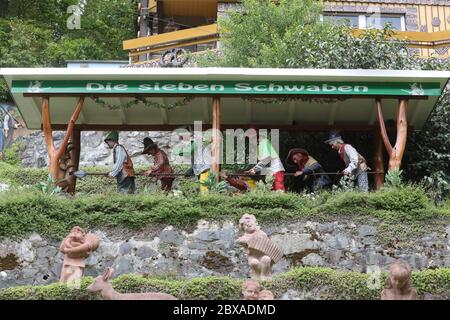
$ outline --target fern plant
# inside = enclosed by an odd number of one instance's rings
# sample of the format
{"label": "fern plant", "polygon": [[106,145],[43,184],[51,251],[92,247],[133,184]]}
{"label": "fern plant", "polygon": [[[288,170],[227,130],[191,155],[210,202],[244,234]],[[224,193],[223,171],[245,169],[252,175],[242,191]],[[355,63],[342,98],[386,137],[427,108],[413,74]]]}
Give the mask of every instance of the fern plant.
{"label": "fern plant", "polygon": [[402,176],[403,172],[403,170],[395,169],[396,170],[391,170],[386,174],[385,179],[385,187],[390,188],[398,188],[403,186],[404,185]]}
{"label": "fern plant", "polygon": [[261,180],[257,182],[256,183],[256,187],[253,191],[259,194],[269,193],[272,192],[273,187],[273,183],[275,179],[274,176],[270,175],[269,175],[265,177],[265,181]]}
{"label": "fern plant", "polygon": [[226,181],[222,181],[218,182],[217,175],[216,173],[210,172],[208,176],[205,180],[199,182],[201,185],[207,188],[209,192],[216,193],[226,193],[228,190],[229,185]]}
{"label": "fern plant", "polygon": [[333,185],[333,191],[338,192],[350,192],[358,190],[355,187],[355,177],[352,175],[345,175],[343,176],[342,176],[337,185]]}
{"label": "fern plant", "polygon": [[50,174],[49,174],[46,182],[41,182],[37,183],[36,187],[43,193],[51,196],[52,195],[56,194],[61,193],[62,189],[61,187],[56,185],[56,183],[52,178]]}

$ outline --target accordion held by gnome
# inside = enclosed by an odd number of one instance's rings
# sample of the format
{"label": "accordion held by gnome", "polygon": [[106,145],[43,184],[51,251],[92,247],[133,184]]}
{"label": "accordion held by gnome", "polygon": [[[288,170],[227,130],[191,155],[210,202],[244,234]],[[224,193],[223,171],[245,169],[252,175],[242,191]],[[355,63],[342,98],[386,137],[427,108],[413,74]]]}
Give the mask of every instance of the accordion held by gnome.
{"label": "accordion held by gnome", "polygon": [[267,235],[261,232],[259,232],[252,236],[247,243],[249,249],[257,250],[263,253],[268,256],[276,263],[281,260],[284,254],[282,250],[274,243],[269,239]]}

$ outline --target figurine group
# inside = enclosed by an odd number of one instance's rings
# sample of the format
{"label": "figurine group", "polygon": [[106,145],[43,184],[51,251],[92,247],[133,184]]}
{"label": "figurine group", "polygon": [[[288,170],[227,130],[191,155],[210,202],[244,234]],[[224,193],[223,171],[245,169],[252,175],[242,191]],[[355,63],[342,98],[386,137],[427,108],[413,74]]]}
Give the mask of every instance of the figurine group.
{"label": "figurine group", "polygon": [[[239,225],[245,234],[236,241],[244,246],[251,271],[250,273],[251,279],[244,281],[242,288],[243,300],[273,300],[274,296],[270,291],[262,289],[258,281],[270,281],[272,277],[272,266],[283,258],[283,252],[260,228],[254,215],[244,214],[239,221]],[[81,280],[85,266],[85,260],[94,251],[98,249],[101,241],[94,234],[86,233],[81,227],[74,227],[60,245],[60,251],[65,255],[61,273],[60,281],[69,284]],[[385,288],[381,295],[381,300],[417,300],[417,293],[411,283],[411,268],[404,260],[398,260],[390,266]],[[113,272],[112,268],[107,268],[103,275],[97,277],[87,290],[91,292],[98,292],[106,300],[178,300],[173,296],[168,294],[151,292],[134,294],[122,294],[115,291],[109,282]]]}
{"label": "figurine group", "polygon": [[268,290],[260,290],[262,289],[258,281],[252,280],[245,280],[242,286],[242,290],[243,300],[274,300],[274,296],[272,292]]}
{"label": "figurine group", "polygon": [[[255,182],[252,175],[270,175],[274,177],[272,190],[285,192],[285,169],[278,153],[267,138],[258,140],[257,164],[248,170],[244,171],[244,175],[233,178],[229,177],[223,172],[219,178],[226,180],[231,187],[238,192],[243,192],[253,189]],[[319,162],[312,157],[305,149],[295,148],[290,150],[285,162],[296,168],[295,177],[297,182],[305,183],[312,193],[331,186],[332,182]],[[119,132],[111,131],[104,138],[104,142],[112,151],[114,164],[108,176],[116,179],[118,191],[126,193],[134,193],[136,188],[135,183],[135,173],[132,160],[123,145],[119,144]],[[343,171],[342,175],[354,177],[360,190],[368,192],[368,179],[367,172],[369,168],[364,157],[358,153],[352,145],[344,143],[343,139],[338,132],[333,131],[325,142],[338,153],[346,167]],[[144,173],[145,176],[152,176],[161,182],[161,188],[167,192],[171,191],[173,182],[175,178],[167,154],[151,139],[147,137],[143,142],[143,154],[151,156],[155,164]],[[211,142],[211,137],[204,138],[200,145],[191,139],[189,150],[178,150],[174,152],[179,156],[189,155],[191,159],[191,167],[185,175],[195,175],[200,182],[208,179],[212,164],[211,150],[207,147]],[[200,186],[201,192],[206,192],[206,186]],[[194,163],[194,158],[202,160],[198,163]],[[258,130],[251,131],[258,137]]]}

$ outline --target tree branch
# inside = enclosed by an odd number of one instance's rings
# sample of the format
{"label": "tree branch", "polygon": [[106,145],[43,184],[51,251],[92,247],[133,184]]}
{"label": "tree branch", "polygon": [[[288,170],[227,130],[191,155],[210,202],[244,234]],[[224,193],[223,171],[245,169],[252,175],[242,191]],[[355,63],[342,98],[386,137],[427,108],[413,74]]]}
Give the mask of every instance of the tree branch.
{"label": "tree branch", "polygon": [[67,147],[69,140],[69,139],[72,135],[73,130],[76,122],[82,110],[84,103],[84,97],[80,97],[75,110],[70,119],[68,125],[67,129],[65,133],[63,142],[62,143],[57,152],[57,159],[61,158],[65,151]]}
{"label": "tree branch", "polygon": [[396,150],[397,156],[401,158],[403,154],[406,147],[407,133],[407,119],[408,99],[401,99],[399,102],[397,117],[397,133],[396,142],[394,148]]}
{"label": "tree branch", "polygon": [[376,99],[376,104],[378,117],[380,128],[381,137],[382,137],[385,146],[389,155],[391,155],[393,150],[393,148],[389,140],[388,135],[387,133],[384,119],[383,114],[381,99]]}
{"label": "tree branch", "polygon": [[49,108],[49,97],[43,97],[42,102],[42,119],[44,134],[45,141],[49,157],[53,157],[55,150],[53,141],[52,132],[51,122]]}

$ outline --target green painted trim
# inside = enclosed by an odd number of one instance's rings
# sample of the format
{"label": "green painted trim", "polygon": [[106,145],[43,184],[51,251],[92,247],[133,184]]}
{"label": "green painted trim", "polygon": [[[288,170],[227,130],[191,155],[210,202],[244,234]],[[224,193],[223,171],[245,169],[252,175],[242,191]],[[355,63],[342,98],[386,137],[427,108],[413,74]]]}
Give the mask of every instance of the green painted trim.
{"label": "green painted trim", "polygon": [[110,94],[185,94],[256,95],[321,95],[325,96],[332,95],[349,95],[362,96],[366,95],[401,96],[441,96],[440,83],[384,82],[322,82],[262,81],[135,81],[74,80],[70,81],[27,81],[21,80],[12,82],[12,93],[50,93]]}

